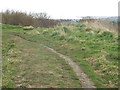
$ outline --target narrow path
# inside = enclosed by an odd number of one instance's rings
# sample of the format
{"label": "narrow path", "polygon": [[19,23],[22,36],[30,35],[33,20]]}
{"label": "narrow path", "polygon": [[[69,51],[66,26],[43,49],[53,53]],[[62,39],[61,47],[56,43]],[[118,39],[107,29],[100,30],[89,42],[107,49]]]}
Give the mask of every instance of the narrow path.
{"label": "narrow path", "polygon": [[[60,53],[59,53],[53,49],[48,47],[44,45],[42,45],[43,47],[58,55],[58,56],[62,58],[72,67],[74,72],[75,72],[78,77],[81,84],[82,84],[82,88],[97,88],[95,85],[90,79],[82,70],[74,61],[73,63],[73,60],[69,58],[69,57],[64,55]],[[26,39],[18,35],[14,35],[16,36],[25,40],[26,40]],[[27,40],[27,41],[32,42],[34,41]]]}
{"label": "narrow path", "polygon": [[94,84],[88,77],[81,69],[76,63],[72,61],[73,60],[68,57],[69,56],[62,55],[64,54],[59,53],[53,49],[46,46],[43,46],[48,49],[54,53],[58,55],[59,55],[59,57],[63,58],[67,63],[68,61],[68,64],[72,67],[74,71],[77,75],[82,85],[82,88],[96,88],[96,86]]}

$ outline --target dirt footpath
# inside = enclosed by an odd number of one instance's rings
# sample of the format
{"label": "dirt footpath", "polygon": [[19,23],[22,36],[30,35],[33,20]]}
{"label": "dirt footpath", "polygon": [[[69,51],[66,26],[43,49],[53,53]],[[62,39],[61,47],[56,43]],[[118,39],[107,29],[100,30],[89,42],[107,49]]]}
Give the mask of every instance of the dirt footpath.
{"label": "dirt footpath", "polygon": [[68,64],[72,67],[74,71],[77,75],[82,85],[82,88],[96,88],[95,84],[91,81],[88,77],[76,63],[72,61],[73,60],[68,57],[69,56],[62,55],[64,54],[59,53],[53,49],[46,46],[43,46],[48,49],[59,56],[59,57],[63,58],[67,63],[68,61]]}

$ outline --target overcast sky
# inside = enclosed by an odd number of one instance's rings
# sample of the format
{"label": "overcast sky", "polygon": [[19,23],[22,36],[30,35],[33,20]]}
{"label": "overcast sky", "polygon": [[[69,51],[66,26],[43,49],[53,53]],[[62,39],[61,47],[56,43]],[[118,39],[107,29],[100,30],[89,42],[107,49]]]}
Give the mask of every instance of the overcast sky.
{"label": "overcast sky", "polygon": [[81,16],[117,16],[118,14],[118,1],[120,0],[0,0],[0,11],[8,9],[18,10],[22,11],[31,12],[45,12],[53,18],[57,19],[64,18],[69,19],[67,18],[71,19],[70,18],[72,19],[75,18],[75,19],[80,17]]}

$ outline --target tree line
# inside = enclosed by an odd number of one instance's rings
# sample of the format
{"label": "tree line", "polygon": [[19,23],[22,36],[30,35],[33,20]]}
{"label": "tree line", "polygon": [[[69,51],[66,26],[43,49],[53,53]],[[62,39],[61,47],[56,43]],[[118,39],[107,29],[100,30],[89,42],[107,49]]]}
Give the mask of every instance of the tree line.
{"label": "tree line", "polygon": [[49,28],[47,27],[52,27],[56,26],[59,22],[55,20],[49,18],[51,17],[46,14],[48,13],[31,13],[27,14],[26,12],[17,11],[11,10],[7,10],[3,12],[0,12],[0,15],[2,15],[2,23],[5,24],[16,25],[27,26],[42,27]]}

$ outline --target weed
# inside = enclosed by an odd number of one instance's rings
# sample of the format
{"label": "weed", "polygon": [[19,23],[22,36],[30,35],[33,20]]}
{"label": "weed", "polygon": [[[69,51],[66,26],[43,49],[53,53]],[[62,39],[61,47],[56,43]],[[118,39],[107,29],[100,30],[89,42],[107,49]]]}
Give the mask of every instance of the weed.
{"label": "weed", "polygon": [[5,55],[9,50],[15,46],[15,42],[12,40],[10,41],[9,41],[5,47],[4,47],[2,51],[3,55]]}
{"label": "weed", "polygon": [[70,33],[70,31],[67,27],[63,27],[63,31],[66,33]]}
{"label": "weed", "polygon": [[53,37],[57,35],[58,35],[60,34],[56,31],[55,31],[50,35]]}

